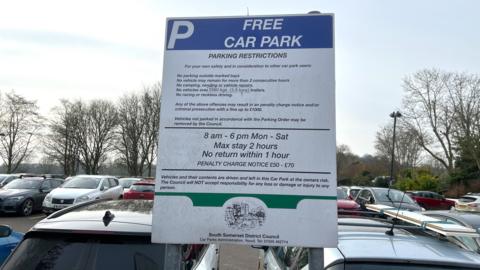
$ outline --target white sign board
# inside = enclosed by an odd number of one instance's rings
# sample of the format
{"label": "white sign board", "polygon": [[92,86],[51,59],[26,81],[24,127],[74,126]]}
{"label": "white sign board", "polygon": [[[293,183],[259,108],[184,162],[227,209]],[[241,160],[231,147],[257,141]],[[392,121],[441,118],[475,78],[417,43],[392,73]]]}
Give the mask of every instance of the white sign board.
{"label": "white sign board", "polygon": [[310,15],[209,18],[172,18],[167,20],[158,162],[157,166],[152,241],[160,243],[230,243],[250,245],[282,245],[312,247],[334,247],[337,243],[336,172],[333,15]]}

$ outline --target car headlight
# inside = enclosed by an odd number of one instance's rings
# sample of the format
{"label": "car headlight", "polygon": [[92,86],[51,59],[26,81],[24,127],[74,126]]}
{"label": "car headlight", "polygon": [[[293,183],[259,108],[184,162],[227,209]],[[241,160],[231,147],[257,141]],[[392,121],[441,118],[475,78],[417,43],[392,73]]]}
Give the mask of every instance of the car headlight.
{"label": "car headlight", "polygon": [[44,200],[47,202],[51,202],[52,198],[52,195],[50,194],[48,194],[45,198]]}
{"label": "car headlight", "polygon": [[19,201],[24,199],[26,197],[22,196],[17,196],[13,197],[10,197],[6,200],[13,201]]}
{"label": "car headlight", "polygon": [[82,196],[78,197],[75,201],[77,203],[88,201],[91,199],[87,196]]}

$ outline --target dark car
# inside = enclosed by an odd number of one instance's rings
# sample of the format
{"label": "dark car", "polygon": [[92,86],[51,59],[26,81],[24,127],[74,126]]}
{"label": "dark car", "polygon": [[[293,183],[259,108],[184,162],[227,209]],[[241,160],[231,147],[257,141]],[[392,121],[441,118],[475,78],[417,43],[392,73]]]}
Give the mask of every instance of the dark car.
{"label": "dark car", "polygon": [[361,209],[366,210],[365,204],[380,204],[394,207],[412,211],[423,211],[424,209],[417,204],[411,197],[407,195],[403,192],[395,189],[370,187],[361,189],[354,200],[363,208]]}
{"label": "dark car", "polygon": [[63,183],[63,181],[59,179],[54,179],[39,177],[29,177],[27,178],[20,178],[12,181],[1,189],[0,190],[0,212],[9,213],[17,213],[23,216],[27,216],[33,213],[34,211],[42,209],[42,203],[45,197],[49,192]]}
{"label": "dark car", "polygon": [[5,225],[0,225],[0,265],[2,264],[5,259],[9,256],[12,251],[20,241],[21,241],[23,237],[23,233],[17,232],[12,230],[9,226]]}
{"label": "dark car", "polygon": [[143,199],[152,200],[154,199],[155,185],[155,181],[153,180],[141,180],[131,185],[129,190],[123,194],[125,200],[126,199]]}
{"label": "dark car", "polygon": [[[153,200],[112,200],[108,201],[90,201],[64,209],[58,211],[34,225],[30,231],[26,233],[22,241],[11,255],[0,268],[6,270],[35,270],[39,269],[60,270],[81,270],[85,269],[94,270],[112,269],[116,270],[147,269],[174,269],[164,267],[166,259],[171,260],[172,253],[166,254],[167,245],[151,243],[152,217]],[[206,270],[218,269],[218,245],[183,245],[183,262],[186,270],[191,269]],[[177,258],[182,261],[182,254],[176,253],[181,257]]]}
{"label": "dark car", "polygon": [[[433,217],[446,222],[456,224],[475,229],[478,232],[480,232],[480,214],[458,211],[451,211],[441,210],[439,211],[427,211],[422,213],[428,216]],[[480,240],[478,237],[456,236],[450,236],[446,238],[452,242],[468,250],[474,251],[480,254]]]}
{"label": "dark car", "polygon": [[22,178],[25,177],[34,177],[37,175],[24,173],[19,173],[17,174],[4,174],[0,175],[0,188],[6,185],[12,181],[16,179]]}
{"label": "dark car", "polygon": [[422,207],[428,210],[448,210],[455,207],[455,202],[444,198],[443,196],[435,192],[429,191],[407,191],[407,194],[413,199]]}

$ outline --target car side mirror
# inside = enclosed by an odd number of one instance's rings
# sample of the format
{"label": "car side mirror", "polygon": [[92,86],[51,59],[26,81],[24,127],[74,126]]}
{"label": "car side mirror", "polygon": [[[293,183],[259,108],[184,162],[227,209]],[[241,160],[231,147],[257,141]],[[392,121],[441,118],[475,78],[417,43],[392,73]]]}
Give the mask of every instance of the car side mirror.
{"label": "car side mirror", "polygon": [[100,191],[104,191],[104,186],[100,186]]}
{"label": "car side mirror", "polygon": [[12,231],[12,229],[7,225],[0,225],[0,238],[5,237],[7,237],[11,235]]}

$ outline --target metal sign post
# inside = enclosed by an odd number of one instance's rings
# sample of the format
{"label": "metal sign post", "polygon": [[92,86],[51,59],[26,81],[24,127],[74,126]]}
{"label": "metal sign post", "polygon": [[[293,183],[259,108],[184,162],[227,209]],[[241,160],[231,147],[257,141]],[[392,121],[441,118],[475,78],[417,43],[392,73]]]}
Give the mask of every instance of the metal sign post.
{"label": "metal sign post", "polygon": [[309,265],[308,263],[309,270],[323,270],[324,268],[324,249],[322,248],[310,248],[308,257],[309,259]]}
{"label": "metal sign post", "polygon": [[166,244],[165,246],[164,269],[179,270],[183,269],[182,264],[182,256],[181,245],[175,244]]}

